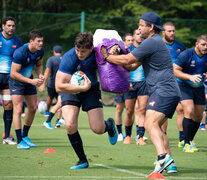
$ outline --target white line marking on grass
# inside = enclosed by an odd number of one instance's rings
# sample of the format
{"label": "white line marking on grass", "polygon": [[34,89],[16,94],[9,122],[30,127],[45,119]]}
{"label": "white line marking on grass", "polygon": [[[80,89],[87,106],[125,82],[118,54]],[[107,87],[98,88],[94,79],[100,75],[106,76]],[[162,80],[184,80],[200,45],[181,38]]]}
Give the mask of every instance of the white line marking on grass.
{"label": "white line marking on grass", "polygon": [[137,175],[143,177],[147,177],[148,175],[142,173],[131,171],[125,169],[115,168],[117,167],[112,167],[101,164],[94,164],[94,165],[107,168],[109,169],[113,169],[117,171],[126,173],[131,174]]}
{"label": "white line marking on grass", "polygon": [[[101,164],[95,164],[93,165],[103,167],[105,168],[112,169],[116,171],[122,172],[130,174],[132,174],[137,175],[142,177],[137,177],[135,178],[139,178],[137,179],[144,178],[150,176],[142,173],[131,171],[125,169],[115,168],[117,167],[112,167]],[[193,179],[192,180],[196,179],[197,180],[207,180],[207,177],[183,177],[167,176],[166,179],[178,179],[189,180]],[[126,177],[121,177],[124,178]]]}

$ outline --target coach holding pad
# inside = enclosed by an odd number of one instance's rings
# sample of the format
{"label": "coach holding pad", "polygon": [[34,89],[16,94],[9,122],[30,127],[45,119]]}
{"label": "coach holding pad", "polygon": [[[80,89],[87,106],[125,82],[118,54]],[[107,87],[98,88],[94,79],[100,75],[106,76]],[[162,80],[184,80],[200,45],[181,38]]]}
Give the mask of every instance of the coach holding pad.
{"label": "coach holding pad", "polygon": [[102,54],[108,62],[116,64],[122,65],[129,70],[135,70],[138,66],[143,65],[144,72],[146,80],[149,90],[149,99],[147,107],[145,122],[145,126],[152,142],[156,148],[158,159],[157,163],[153,172],[157,172],[161,173],[165,170],[170,166],[175,165],[174,161],[171,156],[169,144],[168,139],[161,129],[162,124],[166,121],[167,118],[172,118],[177,105],[180,99],[180,91],[173,72],[173,66],[171,56],[169,51],[165,43],[159,33],[165,29],[161,27],[161,20],[160,16],[153,12],[146,12],[140,17],[138,30],[141,32],[141,35],[145,40],[135,49],[130,53],[126,55],[113,55],[107,54],[106,49],[102,47]]}

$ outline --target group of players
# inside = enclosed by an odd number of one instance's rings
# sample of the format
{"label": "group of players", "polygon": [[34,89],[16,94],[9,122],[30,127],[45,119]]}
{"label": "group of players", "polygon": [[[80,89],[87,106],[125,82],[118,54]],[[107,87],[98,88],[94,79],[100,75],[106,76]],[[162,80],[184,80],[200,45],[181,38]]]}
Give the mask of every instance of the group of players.
{"label": "group of players", "polygon": [[[203,83],[206,77],[207,55],[207,34],[198,35],[195,48],[186,50],[182,44],[175,40],[175,26],[171,23],[167,23],[161,28],[161,20],[160,16],[152,12],[146,12],[140,17],[139,26],[135,33],[140,33],[141,42],[134,42],[130,53],[125,55],[113,55],[118,50],[115,45],[108,54],[106,48],[102,47],[101,53],[106,61],[123,66],[134,73],[131,74],[131,80],[132,86],[125,103],[127,109],[125,118],[126,132],[125,145],[131,142],[131,133],[135,103],[137,99],[138,115],[140,124],[137,143],[141,145],[140,138],[145,142],[143,138],[145,127],[157,152],[158,158],[154,171],[161,173],[165,170],[169,172],[177,172],[177,167],[171,155],[168,139],[166,134],[167,118],[172,118],[176,107],[180,112],[180,120],[183,120],[183,133],[180,128],[180,145],[185,152],[193,152],[198,150],[192,142],[197,131],[203,114],[205,101],[205,96]],[[30,35],[29,43],[22,45],[21,40],[14,35],[15,25],[15,19],[8,17],[3,21],[2,30],[0,37],[0,64],[1,92],[3,96],[5,131],[4,144],[16,144],[10,136],[12,117],[17,138],[17,149],[27,149],[37,146],[28,138],[28,133],[34,119],[36,110],[37,94],[36,87],[44,86],[45,78],[43,74],[42,58],[44,53],[43,48],[43,35],[37,30],[31,30]],[[96,61],[93,43],[93,34],[85,32],[77,35],[75,42],[75,47],[65,53],[62,57],[56,76],[55,87],[60,96],[63,117],[64,117],[68,138],[79,160],[77,164],[71,167],[71,169],[78,169],[87,168],[89,165],[78,129],[78,116],[81,105],[83,111],[87,112],[90,127],[94,133],[101,134],[108,132],[109,142],[113,145],[117,143],[118,135],[113,118],[104,119],[103,107],[101,99],[101,93],[96,73]],[[73,73],[78,70],[84,71],[85,82],[82,86],[78,86],[68,83]],[[24,96],[28,109],[24,122],[23,131],[21,124],[21,117],[23,98]],[[142,71],[144,76],[138,78],[135,71]],[[34,67],[38,77],[34,78],[32,72]],[[160,31],[163,31],[163,40],[160,35]],[[13,117],[12,103],[14,108],[14,115]],[[175,76],[179,78],[177,83]],[[179,101],[182,106],[178,106]],[[117,126],[118,131],[121,129]],[[174,62],[173,66],[172,58]]]}

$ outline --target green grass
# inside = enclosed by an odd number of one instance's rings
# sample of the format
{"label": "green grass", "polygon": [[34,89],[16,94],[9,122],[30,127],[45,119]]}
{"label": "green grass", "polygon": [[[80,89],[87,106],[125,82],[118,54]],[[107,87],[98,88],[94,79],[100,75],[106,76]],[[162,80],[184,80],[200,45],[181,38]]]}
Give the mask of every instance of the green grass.
{"label": "green grass", "polygon": [[[122,142],[118,142],[115,146],[110,145],[107,134],[101,135],[96,135],[90,130],[86,113],[81,112],[79,118],[79,131],[81,135],[85,149],[86,154],[90,164],[90,168],[81,170],[70,170],[69,167],[75,164],[78,160],[70,144],[64,127],[52,130],[48,130],[41,124],[47,119],[37,111],[33,125],[30,131],[29,135],[33,142],[37,144],[38,148],[32,148],[29,150],[19,150],[14,146],[0,144],[0,179],[66,179],[64,178],[73,179],[144,179],[143,175],[147,176],[154,168],[154,162],[156,158],[155,148],[149,139],[146,146],[137,146],[134,139],[135,135],[135,129],[133,126],[133,133],[132,144],[128,145],[124,145]],[[171,120],[169,120],[168,131],[168,135],[170,142],[171,150],[179,172],[175,174],[168,174],[164,172],[163,175],[168,179],[207,179],[207,142],[206,144],[207,131],[203,131],[199,130],[196,136],[195,140],[199,148],[199,152],[192,153],[185,153],[177,147],[178,138],[178,134],[175,117]],[[115,107],[104,107],[104,112],[105,118],[114,117],[115,111]],[[46,154],[42,152],[48,148],[53,148],[57,153]],[[0,134],[3,134],[3,120],[0,123]],[[56,119],[55,117],[52,122],[53,127]],[[2,117],[2,107],[0,113],[0,117]],[[12,129],[13,136],[15,136],[14,130]],[[145,135],[148,137],[147,132]]]}

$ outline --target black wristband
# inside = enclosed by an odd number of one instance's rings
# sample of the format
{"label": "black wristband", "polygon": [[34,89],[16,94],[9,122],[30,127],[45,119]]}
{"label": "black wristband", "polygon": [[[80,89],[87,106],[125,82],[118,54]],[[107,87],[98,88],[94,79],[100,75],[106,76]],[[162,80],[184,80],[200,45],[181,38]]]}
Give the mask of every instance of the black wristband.
{"label": "black wristband", "polygon": [[106,62],[109,55],[108,53],[104,58],[104,59]]}

